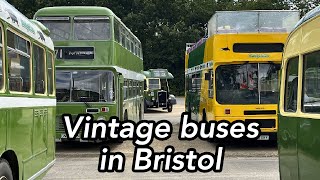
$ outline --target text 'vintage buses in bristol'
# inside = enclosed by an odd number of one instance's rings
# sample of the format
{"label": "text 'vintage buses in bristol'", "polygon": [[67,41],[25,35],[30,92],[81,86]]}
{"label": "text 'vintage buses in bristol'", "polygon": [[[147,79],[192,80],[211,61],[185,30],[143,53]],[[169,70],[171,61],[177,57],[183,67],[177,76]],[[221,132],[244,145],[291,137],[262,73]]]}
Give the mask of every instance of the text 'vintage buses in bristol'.
{"label": "text 'vintage buses in bristol'", "polygon": [[319,41],[320,33],[319,29],[320,17],[320,6],[305,15],[299,22],[296,27],[289,36],[283,55],[282,70],[279,110],[279,126],[278,139],[280,175],[282,180],[317,180],[320,176],[320,135],[319,131],[320,127],[320,45]]}
{"label": "text 'vintage buses in bristol'", "polygon": [[[120,20],[110,9],[102,7],[52,7],[40,9],[35,15],[35,18],[51,30],[51,37],[54,41],[56,54],[57,112],[57,141],[67,140],[62,122],[61,115],[66,113],[71,114],[74,120],[78,114],[88,113],[93,114],[95,120],[108,120],[112,116],[116,116],[123,120],[132,120],[137,121],[143,118],[143,87],[144,75],[142,74],[143,68],[142,51],[140,41]],[[75,140],[81,141],[79,137]]]}
{"label": "text 'vintage buses in bristol'", "polygon": [[49,37],[49,30],[39,22],[27,19],[26,17],[4,0],[0,0],[0,79],[0,179],[30,179],[41,178],[45,173],[55,162],[55,114],[56,108],[54,72],[54,48],[52,40]]}
{"label": "text 'vintage buses in bristol'", "polygon": [[299,19],[299,11],[221,11],[214,14],[208,23],[208,38],[204,38],[192,46],[190,44],[186,53],[185,67],[186,89],[186,110],[191,112],[193,119],[201,120],[203,114],[206,114],[207,120],[226,120],[231,122],[237,120],[241,120],[246,122],[259,121],[262,134],[259,138],[261,140],[268,140],[275,139],[278,125],[277,120],[277,111],[279,76],[279,72],[284,44],[289,33]]}

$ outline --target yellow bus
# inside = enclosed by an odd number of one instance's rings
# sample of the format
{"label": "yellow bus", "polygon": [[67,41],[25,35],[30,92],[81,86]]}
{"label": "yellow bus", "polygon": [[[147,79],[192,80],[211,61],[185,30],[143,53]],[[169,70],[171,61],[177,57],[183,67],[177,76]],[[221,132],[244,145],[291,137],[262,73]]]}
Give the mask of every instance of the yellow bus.
{"label": "yellow bus", "polygon": [[208,120],[216,120],[214,121],[226,120],[230,122],[241,120],[246,122],[259,121],[262,134],[258,140],[270,140],[275,139],[278,125],[277,120],[277,106],[279,90],[279,72],[284,44],[290,32],[299,19],[299,12],[282,10],[276,11],[255,11],[224,11],[216,12],[208,22],[208,38],[203,38],[192,46],[188,45],[185,57],[186,102],[185,106],[187,111],[191,113],[191,118],[197,120],[201,120],[203,116]]}
{"label": "yellow bus", "polygon": [[319,134],[320,123],[320,45],[318,37],[320,36],[319,26],[320,16],[320,5],[318,7],[306,14],[299,22],[289,36],[284,51],[282,65],[282,71],[280,96],[279,111],[279,130],[278,134],[279,164],[280,175],[282,180],[300,180],[304,179],[313,180],[319,179],[320,159],[320,132]]}

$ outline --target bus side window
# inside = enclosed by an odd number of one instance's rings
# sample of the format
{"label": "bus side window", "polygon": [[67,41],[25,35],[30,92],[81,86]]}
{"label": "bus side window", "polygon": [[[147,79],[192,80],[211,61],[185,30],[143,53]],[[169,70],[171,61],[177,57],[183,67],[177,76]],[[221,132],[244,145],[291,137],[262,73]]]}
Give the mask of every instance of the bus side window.
{"label": "bus side window", "polygon": [[121,42],[120,39],[120,28],[119,23],[115,18],[114,21],[114,38],[116,42],[120,43]]}
{"label": "bus side window", "polygon": [[128,31],[127,33],[126,31],[126,34],[125,38],[126,36],[125,41],[125,45],[126,49],[130,51],[130,43]]}
{"label": "bus side window", "polygon": [[54,75],[53,60],[53,56],[51,52],[48,52],[47,55],[47,66],[48,82],[48,93],[49,95],[53,95],[54,83]]}
{"label": "bus side window", "polygon": [[34,64],[35,82],[35,93],[44,94],[45,92],[46,87],[45,82],[45,70],[46,72],[45,65],[45,52],[43,48],[34,44],[33,47],[33,54]]}
{"label": "bus side window", "polygon": [[124,28],[121,26],[120,29],[121,34],[120,39],[121,44],[125,49],[126,47],[126,37]]}
{"label": "bus side window", "polygon": [[319,51],[317,52],[311,53],[304,56],[303,67],[304,67],[303,74],[303,84],[302,107],[302,111],[306,113],[315,113],[319,114],[320,112],[320,53]]}
{"label": "bus side window", "polygon": [[285,90],[285,96],[284,107],[284,111],[289,112],[296,112],[297,108],[297,102],[298,82],[298,69],[299,59],[298,57],[294,57],[296,58],[289,59],[287,64],[286,71]]}
{"label": "bus side window", "polygon": [[209,70],[209,74],[210,78],[208,82],[209,83],[208,88],[208,96],[209,98],[213,98],[213,93],[214,95],[213,90],[214,79],[213,70],[211,70],[213,69]]}
{"label": "bus side window", "polygon": [[8,58],[9,70],[8,68],[9,84],[9,91],[24,92],[30,92],[31,88],[31,79],[32,81],[31,74],[30,52],[30,42],[8,30],[7,33]]}
{"label": "bus side window", "polygon": [[127,95],[128,87],[127,88],[128,84],[128,82],[126,79],[124,82],[123,92],[124,98],[125,101],[127,99]]}
{"label": "bus side window", "polygon": [[3,43],[2,38],[2,27],[0,27],[0,49],[1,47],[0,52],[0,69],[1,67],[0,72],[0,90],[1,90],[5,87],[3,86],[4,84],[4,75],[3,77],[4,72],[4,68],[5,66],[3,64],[3,45],[2,41]]}
{"label": "bus side window", "polygon": [[128,84],[129,93],[128,97],[131,98],[132,96],[132,80],[129,80],[129,86]]}
{"label": "bus side window", "polygon": [[136,91],[136,95],[137,97],[140,93],[140,86],[138,81],[136,81],[136,89],[135,87]]}

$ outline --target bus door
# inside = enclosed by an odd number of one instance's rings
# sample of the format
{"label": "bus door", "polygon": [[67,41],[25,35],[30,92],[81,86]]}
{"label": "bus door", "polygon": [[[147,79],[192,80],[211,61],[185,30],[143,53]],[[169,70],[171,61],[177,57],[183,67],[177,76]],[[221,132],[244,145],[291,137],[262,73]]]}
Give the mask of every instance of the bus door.
{"label": "bus door", "polygon": [[[214,120],[214,113],[213,109],[214,101],[214,73],[213,69],[209,69],[207,73],[205,73],[206,86],[204,86],[208,88],[205,88],[207,92],[205,93],[204,94],[204,100],[205,104],[206,119],[209,120]],[[202,113],[203,115],[203,112]]]}
{"label": "bus door", "polygon": [[117,91],[113,92],[115,93],[118,107],[117,106],[118,118],[121,120],[123,120],[123,113],[124,115],[123,109],[124,93],[123,95],[124,89],[123,90],[124,84],[124,78],[122,74],[119,74],[118,77],[116,87]]}

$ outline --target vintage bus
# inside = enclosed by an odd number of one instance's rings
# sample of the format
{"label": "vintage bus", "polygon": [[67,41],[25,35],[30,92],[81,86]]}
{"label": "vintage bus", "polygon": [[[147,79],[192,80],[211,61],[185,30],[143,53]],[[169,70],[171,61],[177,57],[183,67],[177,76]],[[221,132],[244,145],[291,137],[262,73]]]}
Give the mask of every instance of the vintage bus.
{"label": "vintage bus", "polygon": [[[77,115],[85,113],[93,114],[95,120],[108,120],[112,116],[116,116],[123,120],[131,120],[138,121],[143,118],[143,87],[144,75],[142,74],[143,68],[142,48],[139,40],[121,21],[110,9],[102,7],[52,7],[40,9],[33,17],[50,29],[52,38],[54,42],[56,55],[56,76],[57,116],[57,141],[62,141],[66,140],[65,132],[62,120],[61,115],[66,113],[71,114],[74,120]],[[82,141],[78,136],[75,141]]]}
{"label": "vintage bus", "polygon": [[320,6],[305,15],[298,23],[295,28],[289,36],[284,51],[282,65],[279,112],[279,121],[278,144],[280,175],[282,180],[288,180],[319,179],[320,173],[320,135],[319,131],[320,125],[320,45],[318,37],[320,36],[319,26],[320,18]]}
{"label": "vintage bus", "polygon": [[39,22],[27,18],[12,6],[6,0],[0,0],[0,74],[0,179],[33,179],[43,177],[45,174],[55,162],[55,120],[56,106],[54,73],[54,48],[53,43],[49,36],[49,30]]}
{"label": "vintage bus", "polygon": [[150,69],[146,71],[143,72],[145,76],[144,89],[144,109],[145,113],[148,108],[163,108],[165,111],[165,108],[168,112],[172,112],[173,106],[176,102],[175,103],[175,98],[174,96],[169,94],[170,90],[168,80],[172,79],[175,77],[166,69]]}
{"label": "vintage bus", "polygon": [[203,38],[192,46],[187,48],[185,62],[186,102],[185,107],[187,111],[191,112],[193,119],[201,120],[203,116],[208,120],[226,120],[230,122],[237,120],[241,120],[246,122],[259,121],[262,133],[259,140],[276,140],[276,134],[278,126],[277,117],[278,88],[279,82],[278,80],[283,48],[288,34],[293,28],[299,19],[299,11],[221,11],[214,14],[208,23],[208,38]]}

